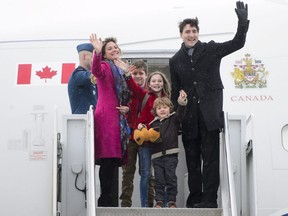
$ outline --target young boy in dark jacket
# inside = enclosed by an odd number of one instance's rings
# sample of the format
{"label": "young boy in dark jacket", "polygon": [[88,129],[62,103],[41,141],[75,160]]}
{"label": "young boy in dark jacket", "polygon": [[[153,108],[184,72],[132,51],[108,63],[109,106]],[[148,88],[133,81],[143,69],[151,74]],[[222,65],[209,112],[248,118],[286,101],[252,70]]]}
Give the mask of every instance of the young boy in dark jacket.
{"label": "young boy in dark jacket", "polygon": [[[185,92],[181,90],[179,95],[178,102],[179,105],[176,112],[172,112],[173,108],[172,103],[170,99],[166,97],[158,98],[154,101],[153,109],[152,111],[156,116],[152,122],[150,122],[150,126],[155,130],[160,132],[160,137],[155,141],[153,139],[153,137],[149,137],[150,141],[154,141],[154,142],[151,142],[152,162],[153,163],[155,179],[155,197],[156,203],[155,208],[161,208],[164,204],[165,196],[167,197],[168,203],[168,208],[176,208],[177,184],[176,168],[178,163],[178,155],[179,151],[178,142],[178,133],[180,126],[185,114],[187,101],[187,96]],[[138,130],[142,127],[146,126],[139,124]],[[148,133],[148,136],[153,136],[152,133]]]}

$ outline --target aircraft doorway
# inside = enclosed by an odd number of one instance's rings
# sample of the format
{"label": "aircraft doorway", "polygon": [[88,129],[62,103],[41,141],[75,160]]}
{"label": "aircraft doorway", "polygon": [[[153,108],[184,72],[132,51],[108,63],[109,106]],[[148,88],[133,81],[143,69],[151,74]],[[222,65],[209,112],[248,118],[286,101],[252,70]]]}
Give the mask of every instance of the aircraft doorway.
{"label": "aircraft doorway", "polygon": [[170,72],[169,63],[169,58],[128,58],[125,60],[127,60],[132,63],[136,61],[143,60],[148,66],[148,73],[154,72],[155,71],[159,71],[164,73],[168,79],[171,84]]}

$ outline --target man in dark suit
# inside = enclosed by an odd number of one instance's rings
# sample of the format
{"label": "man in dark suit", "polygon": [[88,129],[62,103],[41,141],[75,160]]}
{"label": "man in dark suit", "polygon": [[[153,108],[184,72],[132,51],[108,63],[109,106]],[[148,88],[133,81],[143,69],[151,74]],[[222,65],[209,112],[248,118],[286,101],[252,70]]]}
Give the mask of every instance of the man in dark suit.
{"label": "man in dark suit", "polygon": [[236,34],[232,40],[221,43],[212,42],[204,43],[198,40],[199,34],[198,18],[184,19],[179,25],[180,34],[183,41],[181,49],[169,60],[172,86],[172,100],[174,105],[177,106],[177,98],[181,89],[188,93],[188,102],[186,115],[182,125],[182,139],[185,150],[187,168],[188,170],[188,185],[190,193],[186,202],[186,206],[192,208],[217,208],[217,193],[219,185],[219,132],[224,128],[223,103],[223,86],[220,75],[219,67],[223,57],[240,49],[244,46],[249,25],[248,14],[248,7],[243,2],[237,1],[235,11],[238,17],[238,26]]}

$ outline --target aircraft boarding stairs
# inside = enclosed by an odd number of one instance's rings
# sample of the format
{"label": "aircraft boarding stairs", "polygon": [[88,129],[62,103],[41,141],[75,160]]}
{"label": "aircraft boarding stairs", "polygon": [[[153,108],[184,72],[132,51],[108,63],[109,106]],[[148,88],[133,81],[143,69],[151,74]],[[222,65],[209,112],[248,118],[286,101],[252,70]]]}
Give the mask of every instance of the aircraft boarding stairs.
{"label": "aircraft boarding stairs", "polygon": [[[218,202],[219,208],[215,209],[198,209],[184,208],[184,204],[175,209],[164,208],[160,209],[135,207],[127,208],[116,207],[112,208],[97,207],[96,204],[95,180],[94,155],[93,111],[92,109],[85,115],[71,115],[63,116],[63,134],[60,135],[55,129],[55,146],[54,150],[55,156],[54,161],[57,171],[54,176],[56,184],[53,190],[54,197],[53,208],[53,215],[58,216],[111,216],[115,215],[120,216],[150,215],[165,216],[175,215],[182,216],[232,216],[245,215],[241,209],[242,215],[237,211],[237,207],[232,163],[231,158],[229,142],[229,132],[226,120],[226,127],[225,132],[221,133],[220,143],[220,178],[219,197]],[[184,179],[178,176],[178,182]]]}

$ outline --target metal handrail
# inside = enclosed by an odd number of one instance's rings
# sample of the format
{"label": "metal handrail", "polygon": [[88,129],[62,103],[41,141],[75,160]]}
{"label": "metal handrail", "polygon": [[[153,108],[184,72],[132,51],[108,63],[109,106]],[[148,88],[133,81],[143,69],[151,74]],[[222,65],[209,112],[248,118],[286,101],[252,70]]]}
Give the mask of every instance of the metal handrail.
{"label": "metal handrail", "polygon": [[225,128],[221,135],[220,151],[221,153],[220,160],[221,164],[220,169],[220,175],[221,193],[223,216],[237,216],[237,209],[236,196],[234,180],[233,175],[233,170],[232,163],[230,146],[229,139],[229,131],[228,116],[228,112],[225,116]]}
{"label": "metal handrail", "polygon": [[86,199],[87,205],[87,216],[96,216],[96,198],[95,183],[94,154],[94,117],[93,106],[91,106],[89,111],[87,113],[87,127],[86,125],[87,130],[86,155],[86,162],[87,170],[86,168],[87,174],[86,172],[87,186],[87,192],[86,190],[87,196],[87,201]]}

